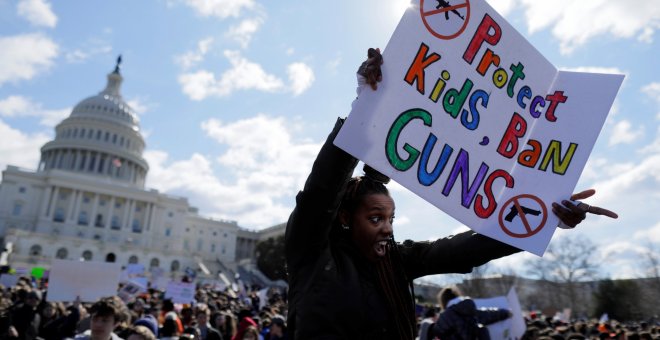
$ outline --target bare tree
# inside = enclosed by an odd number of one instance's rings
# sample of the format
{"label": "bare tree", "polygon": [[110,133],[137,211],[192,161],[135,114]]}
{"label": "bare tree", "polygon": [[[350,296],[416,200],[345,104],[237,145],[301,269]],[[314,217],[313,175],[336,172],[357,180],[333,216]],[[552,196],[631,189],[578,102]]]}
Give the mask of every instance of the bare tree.
{"label": "bare tree", "polygon": [[646,247],[642,252],[644,257],[641,263],[642,268],[644,271],[644,276],[650,278],[654,279],[655,282],[660,285],[660,253],[654,244],[649,243]]}
{"label": "bare tree", "polygon": [[[595,256],[597,248],[588,238],[578,235],[571,235],[562,237],[553,241],[543,257],[529,260],[526,264],[528,274],[545,282],[550,298],[555,297],[563,306],[558,305],[554,307],[561,308],[565,306],[570,307],[573,311],[585,313],[588,311],[579,291],[578,283],[582,281],[595,280],[598,275],[599,265]],[[563,289],[558,289],[560,284]]]}

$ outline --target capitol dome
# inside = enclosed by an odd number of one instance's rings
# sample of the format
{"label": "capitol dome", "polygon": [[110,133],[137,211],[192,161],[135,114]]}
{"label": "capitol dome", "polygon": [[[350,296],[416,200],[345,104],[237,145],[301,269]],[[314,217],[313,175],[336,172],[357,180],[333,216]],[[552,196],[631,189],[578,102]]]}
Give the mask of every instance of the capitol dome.
{"label": "capitol dome", "polygon": [[123,80],[119,67],[122,58],[119,57],[114,71],[108,74],[106,88],[96,95],[84,99],[74,107],[69,117],[56,126],[56,138],[42,147],[38,171],[46,171],[55,169],[108,178],[108,179],[143,188],[149,166],[142,156],[145,146],[144,139],[140,133],[139,120],[134,110],[125,101],[120,92],[120,87]]}

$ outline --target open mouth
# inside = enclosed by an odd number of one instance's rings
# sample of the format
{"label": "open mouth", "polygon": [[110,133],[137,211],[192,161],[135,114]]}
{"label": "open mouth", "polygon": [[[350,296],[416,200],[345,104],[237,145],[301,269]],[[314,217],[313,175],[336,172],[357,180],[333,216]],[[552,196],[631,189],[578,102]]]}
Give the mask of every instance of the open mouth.
{"label": "open mouth", "polygon": [[374,249],[377,256],[380,257],[385,256],[387,251],[388,245],[387,246],[388,242],[387,240],[383,240],[378,242],[374,245]]}

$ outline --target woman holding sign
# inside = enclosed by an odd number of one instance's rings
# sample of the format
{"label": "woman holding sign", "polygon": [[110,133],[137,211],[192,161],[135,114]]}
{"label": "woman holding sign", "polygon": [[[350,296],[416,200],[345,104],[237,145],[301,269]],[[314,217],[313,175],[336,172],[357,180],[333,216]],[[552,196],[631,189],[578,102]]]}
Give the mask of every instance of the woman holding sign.
{"label": "woman holding sign", "polygon": [[[470,231],[431,242],[412,242],[396,243],[393,238],[394,202],[385,186],[390,179],[365,165],[365,176],[350,178],[358,160],[332,144],[344,121],[339,119],[319,153],[303,189],[296,197],[297,204],[288,221],[286,232],[286,257],[289,275],[289,317],[287,321],[294,339],[414,339],[416,328],[412,290],[412,279],[428,275],[446,273],[467,273],[491,260],[516,253],[519,249]],[[566,226],[574,227],[584,219],[587,212],[616,217],[614,213],[604,209],[563,201],[562,205],[553,203],[553,211]],[[380,79],[380,67],[382,60],[379,50],[369,49],[369,57],[358,71],[359,91],[368,84],[375,90]],[[585,199],[595,192],[590,190],[574,195],[571,199]]]}

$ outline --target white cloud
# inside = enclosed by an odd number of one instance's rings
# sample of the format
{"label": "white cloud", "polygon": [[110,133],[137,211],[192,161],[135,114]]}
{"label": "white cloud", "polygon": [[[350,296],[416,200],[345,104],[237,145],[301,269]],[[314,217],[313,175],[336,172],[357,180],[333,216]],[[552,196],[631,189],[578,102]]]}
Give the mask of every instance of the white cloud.
{"label": "white cloud", "polygon": [[112,48],[109,44],[99,41],[92,44],[94,45],[85,49],[76,49],[69,51],[65,52],[65,58],[68,63],[79,63],[83,62],[88,59],[97,55],[109,54],[112,50]]}
{"label": "white cloud", "polygon": [[229,28],[228,32],[226,32],[225,36],[236,41],[240,44],[243,49],[247,48],[251,40],[253,35],[257,32],[264,20],[260,18],[254,18],[252,19],[246,19],[242,21],[237,25]]}
{"label": "white cloud", "polygon": [[238,17],[243,9],[251,9],[255,7],[255,2],[252,0],[184,0],[184,3],[195,10],[199,14],[203,16],[212,16],[224,19],[228,17]]}
{"label": "white cloud", "polygon": [[6,82],[15,82],[19,80],[27,80],[31,79],[39,73],[48,70],[53,64],[53,60],[58,54],[58,45],[49,38],[37,33],[33,34],[27,34],[5,37],[0,37],[0,72],[0,86]]}
{"label": "white cloud", "polygon": [[649,242],[656,243],[660,244],[660,221],[650,228],[638,231],[632,237],[639,242]]}
{"label": "white cloud", "polygon": [[489,0],[488,3],[499,13],[503,16],[505,16],[513,9],[516,4],[516,0]]}
{"label": "white cloud", "polygon": [[291,91],[295,95],[299,95],[310,86],[314,79],[313,71],[307,65],[300,63],[291,64],[288,69],[289,77],[291,83],[288,87],[280,78],[265,71],[260,64],[251,61],[241,56],[240,51],[227,51],[223,52],[232,67],[217,78],[215,74],[206,70],[201,70],[180,75],[178,79],[184,93],[194,100],[202,100],[210,96],[227,96],[238,90],[257,90],[267,92]]}
{"label": "white cloud", "polygon": [[53,12],[51,8],[51,4],[43,0],[20,0],[17,6],[17,11],[18,15],[28,20],[32,24],[38,26],[43,26],[53,28],[56,26],[58,18]]}
{"label": "white cloud", "polygon": [[307,65],[303,63],[297,62],[289,65],[287,70],[290,82],[291,91],[293,92],[294,96],[298,96],[310,88],[315,79],[314,73],[312,69]]}
{"label": "white cloud", "polygon": [[13,95],[1,100],[0,101],[0,116],[5,117],[36,117],[40,118],[40,124],[50,127],[53,127],[67,117],[71,113],[71,108],[67,108],[54,110],[49,110],[43,109],[41,104],[32,102],[29,98]]}
{"label": "white cloud", "polygon": [[331,74],[337,74],[337,70],[342,61],[342,55],[339,53],[338,53],[335,58],[327,62],[326,65],[327,69],[329,70]]}
{"label": "white cloud", "polygon": [[655,82],[647,85],[642,88],[642,92],[648,96],[651,99],[656,102],[657,105],[659,110],[656,116],[657,119],[660,119],[660,82]]}
{"label": "white cloud", "polygon": [[644,135],[644,131],[643,126],[636,130],[633,130],[630,122],[626,120],[622,120],[614,125],[609,141],[609,145],[612,146],[619,144],[629,144],[639,139]]}
{"label": "white cloud", "polygon": [[36,169],[40,156],[39,151],[42,145],[51,140],[46,134],[42,133],[26,134],[18,130],[13,128],[0,119],[0,136],[2,136],[2,143],[0,143],[0,169],[5,169],[7,165],[13,165],[30,169]]}
{"label": "white cloud", "polygon": [[653,34],[660,26],[660,7],[655,0],[633,0],[624,2],[604,0],[586,0],[582,1],[560,0],[550,1],[520,0],[525,9],[526,19],[530,34],[550,26],[553,36],[560,41],[561,52],[567,54],[595,37],[609,34],[618,38],[630,38],[637,37],[640,41],[651,42]]}
{"label": "white cloud", "polygon": [[204,57],[208,52],[214,40],[212,37],[208,37],[201,40],[197,43],[197,51],[189,51],[182,55],[175,57],[175,61],[182,66],[183,69],[186,70],[190,68],[203,61]]}
{"label": "white cloud", "polygon": [[146,102],[145,99],[141,98],[132,98],[134,99],[127,100],[127,104],[134,110],[134,112],[138,114],[138,116],[142,115],[151,109],[152,105],[152,104]]}
{"label": "white cloud", "polygon": [[172,193],[189,195],[192,205],[202,202],[201,211],[208,211],[215,216],[237,220],[244,226],[269,226],[286,220],[291,208],[291,202],[279,203],[279,199],[293,196],[302,186],[320,145],[309,141],[293,141],[292,131],[295,127],[283,118],[274,118],[263,115],[253,117],[231,123],[226,123],[213,119],[203,122],[201,128],[211,138],[220,144],[227,147],[226,151],[217,157],[218,163],[230,174],[220,177],[213,172],[212,163],[209,156],[194,154],[187,160],[168,162],[168,155],[161,151],[151,151],[144,154],[150,165],[149,186]]}

